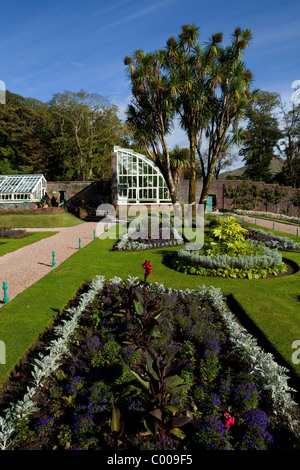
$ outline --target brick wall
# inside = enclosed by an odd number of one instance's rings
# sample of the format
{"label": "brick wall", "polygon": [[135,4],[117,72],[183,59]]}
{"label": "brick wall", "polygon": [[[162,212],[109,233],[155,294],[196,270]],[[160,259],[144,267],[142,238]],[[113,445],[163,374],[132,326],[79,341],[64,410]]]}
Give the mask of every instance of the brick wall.
{"label": "brick wall", "polygon": [[[216,195],[216,201],[217,209],[224,209],[229,210],[234,207],[233,203],[234,203],[233,199],[227,198],[225,195],[225,188],[230,185],[235,188],[241,185],[246,180],[212,180],[210,186],[209,194]],[[270,204],[267,209],[270,212],[285,213],[289,207],[289,215],[294,216],[298,216],[298,209],[292,202],[298,190],[291,187],[285,187],[287,194],[279,204]],[[184,180],[180,183],[179,196],[182,203],[188,203],[189,181]],[[255,184],[261,190],[268,188],[275,188],[279,185],[273,184],[269,184],[262,182],[256,182],[248,181],[249,185]],[[196,201],[199,201],[202,187],[202,181],[196,181]],[[249,207],[249,209],[265,211],[266,207],[262,201],[257,201],[256,207]]]}

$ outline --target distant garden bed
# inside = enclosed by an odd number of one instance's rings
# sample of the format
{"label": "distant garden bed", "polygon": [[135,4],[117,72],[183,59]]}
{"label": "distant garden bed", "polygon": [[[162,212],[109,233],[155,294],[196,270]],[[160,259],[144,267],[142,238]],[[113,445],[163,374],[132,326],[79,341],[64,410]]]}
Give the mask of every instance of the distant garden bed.
{"label": "distant garden bed", "polygon": [[126,232],[118,239],[111,249],[113,251],[140,251],[163,247],[179,246],[185,244],[185,239],[182,233],[177,230],[174,226],[174,221],[173,217],[155,214],[150,214],[147,216],[136,216],[128,224]]}
{"label": "distant garden bed", "polygon": [[0,239],[17,239],[24,238],[30,236],[30,234],[24,230],[18,229],[14,229],[11,227],[0,227]]}

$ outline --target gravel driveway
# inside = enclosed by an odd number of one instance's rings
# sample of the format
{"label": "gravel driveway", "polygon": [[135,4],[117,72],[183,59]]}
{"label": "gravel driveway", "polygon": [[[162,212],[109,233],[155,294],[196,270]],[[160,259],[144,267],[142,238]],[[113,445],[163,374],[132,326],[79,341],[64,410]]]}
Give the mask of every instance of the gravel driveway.
{"label": "gravel driveway", "polygon": [[0,257],[0,308],[4,305],[3,301],[3,281],[7,282],[7,294],[10,300],[15,297],[24,290],[32,285],[47,274],[52,270],[52,252],[55,251],[55,262],[57,267],[79,249],[79,237],[81,240],[81,248],[94,240],[94,229],[98,235],[104,231],[104,224],[95,222],[87,222],[72,227],[50,228],[45,229],[41,228],[33,229],[28,227],[26,231],[58,231],[59,233]]}

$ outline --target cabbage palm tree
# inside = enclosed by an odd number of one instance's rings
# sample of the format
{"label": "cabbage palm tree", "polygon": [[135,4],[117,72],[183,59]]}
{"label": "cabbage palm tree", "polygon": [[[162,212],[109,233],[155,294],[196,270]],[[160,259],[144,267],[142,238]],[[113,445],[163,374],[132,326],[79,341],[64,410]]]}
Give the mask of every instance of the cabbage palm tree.
{"label": "cabbage palm tree", "polygon": [[171,166],[170,155],[166,137],[171,130],[175,113],[175,101],[169,85],[169,78],[163,74],[162,66],[165,55],[163,51],[159,51],[152,53],[146,53],[142,50],[137,50],[132,57],[125,57],[124,61],[131,84],[132,96],[132,101],[127,110],[127,123],[134,131],[134,136],[144,147],[149,158],[152,159],[161,171],[167,183],[173,205],[179,206],[179,200]]}
{"label": "cabbage palm tree", "polygon": [[184,148],[180,148],[177,144],[170,152],[170,159],[172,171],[174,178],[177,190],[182,179],[183,175],[185,169],[190,166],[189,151],[189,149]]}
{"label": "cabbage palm tree", "polygon": [[236,28],[233,37],[232,42],[229,46],[218,49],[218,56],[213,66],[208,80],[210,85],[208,88],[210,96],[210,101],[213,111],[206,127],[206,137],[208,141],[208,159],[209,163],[206,168],[202,165],[203,161],[201,148],[198,141],[197,150],[202,168],[203,185],[199,203],[206,206],[210,184],[216,163],[221,154],[229,131],[233,132],[233,136],[237,135],[240,120],[244,117],[248,108],[249,104],[254,98],[256,91],[250,92],[250,87],[253,75],[246,67],[242,60],[242,51],[247,47],[251,40],[252,34],[250,30],[243,30]]}

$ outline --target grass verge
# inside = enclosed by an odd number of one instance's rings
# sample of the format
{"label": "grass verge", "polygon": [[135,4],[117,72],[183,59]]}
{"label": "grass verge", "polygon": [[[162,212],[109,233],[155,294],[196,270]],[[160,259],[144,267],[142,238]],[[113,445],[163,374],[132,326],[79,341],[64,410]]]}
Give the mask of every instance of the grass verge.
{"label": "grass verge", "polygon": [[66,212],[56,214],[36,214],[32,215],[26,214],[16,214],[0,215],[0,226],[4,226],[8,227],[12,226],[14,228],[42,228],[65,227],[74,226],[85,222],[74,215],[70,213]]}
{"label": "grass verge", "polygon": [[12,252],[21,248],[27,246],[40,240],[51,236],[59,232],[55,231],[47,231],[43,232],[27,232],[31,235],[23,238],[15,239],[0,239],[0,256]]}

